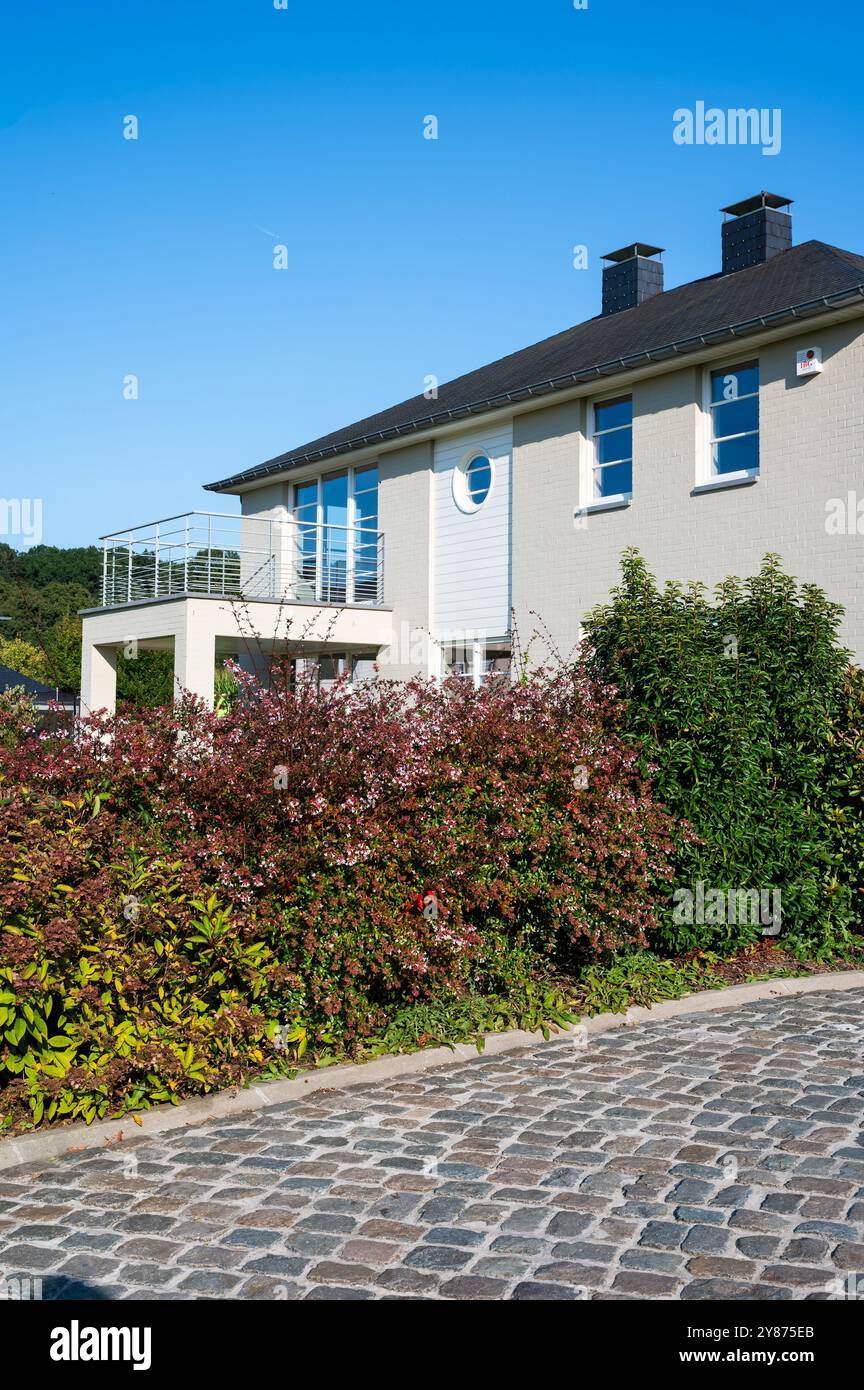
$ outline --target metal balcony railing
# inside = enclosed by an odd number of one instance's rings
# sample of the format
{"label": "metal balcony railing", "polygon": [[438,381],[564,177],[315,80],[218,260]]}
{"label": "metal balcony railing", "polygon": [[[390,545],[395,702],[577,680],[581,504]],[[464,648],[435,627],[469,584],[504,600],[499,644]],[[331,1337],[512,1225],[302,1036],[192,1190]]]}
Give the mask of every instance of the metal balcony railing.
{"label": "metal balcony railing", "polygon": [[192,512],[100,537],[103,548],[102,606],[107,607],[192,594],[339,605],[380,606],[383,602],[383,535],[373,529],[230,514]]}

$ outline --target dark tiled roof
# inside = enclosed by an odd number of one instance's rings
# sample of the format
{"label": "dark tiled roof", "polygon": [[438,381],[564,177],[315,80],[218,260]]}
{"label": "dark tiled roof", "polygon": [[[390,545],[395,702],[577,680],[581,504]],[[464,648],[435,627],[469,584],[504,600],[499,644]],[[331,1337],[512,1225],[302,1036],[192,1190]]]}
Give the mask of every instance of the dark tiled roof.
{"label": "dark tiled roof", "polygon": [[44,684],[34,679],[0,664],[0,691],[5,691],[16,688],[22,688],[29,695],[47,700],[55,698],[55,689]]}
{"label": "dark tiled roof", "polygon": [[702,346],[701,340],[736,326],[758,332],[759,320],[851,290],[864,289],[864,257],[817,241],[809,241],[779,254],[763,264],[727,275],[718,274],[667,290],[635,308],[589,320],[440,386],[435,402],[420,395],[207,487],[212,491],[228,490],[310,462],[338,455],[513,400],[566,387],[580,378],[608,375],[643,354],[695,350]]}

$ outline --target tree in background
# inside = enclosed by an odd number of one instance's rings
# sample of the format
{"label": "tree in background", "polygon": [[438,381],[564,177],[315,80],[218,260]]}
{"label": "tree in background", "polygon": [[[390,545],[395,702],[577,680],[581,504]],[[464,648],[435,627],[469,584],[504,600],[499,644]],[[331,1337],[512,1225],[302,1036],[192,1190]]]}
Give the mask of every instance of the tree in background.
{"label": "tree in background", "polygon": [[47,673],[47,665],[44,654],[38,646],[18,637],[7,639],[0,638],[0,664],[18,673],[39,681],[46,681]]}
{"label": "tree in background", "polygon": [[98,605],[101,585],[101,553],[96,547],[62,548],[41,545],[19,553],[3,542],[0,546],[0,611],[11,620],[0,630],[0,663],[31,677],[62,688],[77,690],[80,685],[80,658],[81,624],[78,610]]}

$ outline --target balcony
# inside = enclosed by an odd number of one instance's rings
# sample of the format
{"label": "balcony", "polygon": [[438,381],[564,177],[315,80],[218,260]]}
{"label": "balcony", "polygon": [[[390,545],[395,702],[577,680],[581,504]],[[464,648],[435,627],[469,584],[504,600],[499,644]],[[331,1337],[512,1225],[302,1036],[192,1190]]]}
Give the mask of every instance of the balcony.
{"label": "balcony", "polygon": [[102,608],[193,596],[205,596],[337,606],[381,607],[384,603],[383,534],[368,528],[218,513],[192,512],[101,537],[103,552]]}

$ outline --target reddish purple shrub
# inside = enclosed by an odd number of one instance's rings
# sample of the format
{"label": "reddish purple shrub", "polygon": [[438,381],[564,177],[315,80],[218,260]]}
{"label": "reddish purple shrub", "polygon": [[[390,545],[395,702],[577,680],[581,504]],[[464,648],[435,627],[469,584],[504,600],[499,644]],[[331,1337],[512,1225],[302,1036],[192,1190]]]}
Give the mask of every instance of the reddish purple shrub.
{"label": "reddish purple shrub", "polygon": [[[299,1019],[315,1033],[327,1028],[350,1046],[381,1029],[398,1006],[469,989],[506,991],[540,963],[564,968],[644,940],[653,925],[652,886],[668,879],[671,825],[617,734],[618,710],[611,693],[578,671],[474,688],[457,678],[440,687],[383,682],[354,689],[263,693],[247,681],[231,714],[220,719],[194,706],[86,721],[76,736],[0,745],[0,998],[32,996],[63,1018],[69,1064],[89,1096],[112,1058],[105,1103],[120,1106],[238,1079],[273,1054],[269,1038],[276,1021]],[[29,1026],[0,1053],[0,1089],[10,1059],[31,1058],[11,1083],[22,1095],[36,1057]],[[118,1020],[133,1027],[129,1050],[121,1060],[111,1053]],[[416,898],[433,890],[439,910],[424,913]]]}

